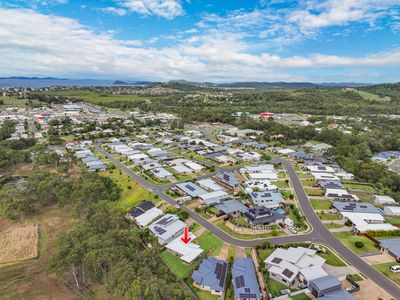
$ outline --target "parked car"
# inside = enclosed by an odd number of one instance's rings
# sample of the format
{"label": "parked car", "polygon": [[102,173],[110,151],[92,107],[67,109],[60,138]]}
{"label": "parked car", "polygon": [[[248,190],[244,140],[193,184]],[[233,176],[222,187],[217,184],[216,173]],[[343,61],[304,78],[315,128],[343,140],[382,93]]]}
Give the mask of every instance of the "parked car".
{"label": "parked car", "polygon": [[400,272],[400,265],[396,265],[394,266],[393,266],[390,268],[391,272],[396,273]]}
{"label": "parked car", "polygon": [[296,229],[293,227],[288,227],[289,231],[294,234],[297,234],[298,233]]}

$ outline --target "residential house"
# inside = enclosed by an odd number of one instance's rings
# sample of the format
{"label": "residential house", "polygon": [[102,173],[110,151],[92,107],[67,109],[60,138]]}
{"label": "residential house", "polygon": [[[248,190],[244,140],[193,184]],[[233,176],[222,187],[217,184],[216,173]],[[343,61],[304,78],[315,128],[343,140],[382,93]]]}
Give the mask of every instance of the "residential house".
{"label": "residential house", "polygon": [[317,251],[312,249],[301,247],[291,247],[287,249],[278,248],[264,260],[264,262],[268,270],[271,277],[289,287],[293,287],[295,286],[306,287],[309,285],[310,281],[320,277],[326,276],[327,274],[322,268],[326,260],[317,255]]}
{"label": "residential house", "polygon": [[186,224],[180,220],[178,216],[170,214],[166,214],[161,218],[154,222],[149,226],[150,231],[157,237],[159,243],[163,245],[168,243],[172,241],[178,237],[182,235],[184,228]]}
{"label": "residential house", "polygon": [[236,258],[233,265],[232,272],[232,277],[234,288],[234,296],[235,300],[246,300],[250,299],[253,300],[257,300],[261,299],[261,295],[259,285],[257,279],[256,273],[253,262],[251,258]]}
{"label": "residential house", "polygon": [[[167,244],[166,247],[169,251],[180,257],[180,259],[186,263],[190,264],[198,258],[204,251],[200,246],[196,244],[191,242],[187,243],[185,243],[181,240],[181,236],[179,236]],[[189,238],[190,236],[192,242],[195,238],[194,234],[190,233]]]}
{"label": "residential house", "polygon": [[194,271],[192,275],[193,283],[194,286],[200,289],[208,291],[215,295],[223,296],[225,288],[225,283],[229,265],[227,261],[219,260],[213,257],[209,257],[204,259],[197,270]]}
{"label": "residential house", "polygon": [[254,207],[248,209],[243,215],[244,218],[250,223],[252,227],[254,227],[258,228],[270,225],[273,223],[278,222],[282,222],[286,219],[284,215],[267,208],[263,206],[252,206]]}
{"label": "residential house", "polygon": [[259,206],[263,206],[270,209],[274,209],[279,208],[284,200],[284,199],[279,191],[269,191],[267,192],[252,192],[248,195],[252,198],[251,199],[254,204]]}
{"label": "residential house", "polygon": [[392,239],[380,240],[380,245],[379,245],[382,251],[389,254],[393,257],[398,261],[400,262],[400,238],[394,238]]}
{"label": "residential house", "polygon": [[155,219],[163,214],[163,211],[159,209],[150,201],[144,201],[138,205],[128,213],[127,217],[131,219],[132,220],[134,220],[139,227],[144,227],[150,224]]}
{"label": "residential house", "polygon": [[222,203],[215,206],[215,208],[220,212],[218,213],[223,214],[234,217],[237,217],[246,212],[247,210],[246,206],[245,206],[234,199],[229,199],[231,200],[226,200],[222,202]]}
{"label": "residential house", "polygon": [[[331,275],[329,275],[322,277],[318,278],[311,281],[308,287],[312,295],[318,299],[326,300],[331,299],[355,300],[355,298],[345,290],[343,290],[341,286],[341,282],[335,277]],[[336,298],[339,294],[340,298]]]}

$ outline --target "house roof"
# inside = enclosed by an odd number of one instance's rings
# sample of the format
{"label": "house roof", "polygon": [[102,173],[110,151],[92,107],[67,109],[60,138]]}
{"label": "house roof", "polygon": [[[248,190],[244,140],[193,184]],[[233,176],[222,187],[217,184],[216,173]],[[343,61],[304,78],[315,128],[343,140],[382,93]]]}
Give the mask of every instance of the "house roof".
{"label": "house roof", "polygon": [[155,207],[155,205],[150,201],[144,201],[138,205],[129,212],[129,215],[135,218],[149,210]]}
{"label": "house roof", "polygon": [[213,180],[208,178],[209,179],[203,179],[196,182],[202,187],[213,191],[223,190],[223,188],[214,181]]}
{"label": "house roof", "polygon": [[324,290],[336,287],[339,289],[341,288],[341,282],[335,277],[331,275],[326,275],[328,276],[321,277],[310,281],[310,285],[311,284],[320,291],[324,291]]}
{"label": "house roof", "polygon": [[301,275],[309,282],[312,280],[328,275],[328,274],[322,267],[318,265],[313,265],[315,266],[311,266],[301,269],[300,271]]}
{"label": "house roof", "polygon": [[218,260],[213,257],[209,257],[204,259],[200,265],[198,270],[194,271],[192,275],[192,279],[199,284],[203,286],[209,287],[212,291],[223,291],[225,286],[225,282],[228,268],[228,261]]}
{"label": "house roof", "polygon": [[339,181],[321,181],[317,183],[319,184],[321,188],[328,189],[342,189],[344,188],[343,184]]}
{"label": "house roof", "polygon": [[149,226],[150,231],[156,236],[164,240],[168,239],[181,230],[187,225],[181,221],[178,216],[170,214],[166,214],[161,218],[156,221]]}
{"label": "house roof", "polygon": [[390,252],[397,257],[400,257],[400,238],[396,238],[392,239],[380,240],[380,246],[385,248],[386,249]]}
{"label": "house roof", "polygon": [[253,202],[264,200],[264,201],[268,201],[278,203],[284,200],[284,199],[279,191],[270,191],[266,192],[253,192],[249,194]]}
{"label": "house roof", "polygon": [[381,210],[377,208],[373,205],[369,203],[363,203],[365,202],[358,203],[350,202],[352,203],[342,202],[333,202],[333,206],[340,212],[364,213],[369,213],[382,214]]}
{"label": "house roof", "polygon": [[197,197],[204,194],[209,193],[197,185],[192,182],[182,182],[184,183],[179,183],[175,185],[178,187],[187,194],[192,197]]}
{"label": "house roof", "polygon": [[143,227],[146,226],[151,223],[154,219],[163,214],[163,211],[155,207],[154,207],[149,210],[141,214],[135,218],[135,220],[138,225]]}
{"label": "house roof", "polygon": [[281,214],[262,206],[253,206],[253,207],[249,209],[244,213],[244,217],[246,217],[253,225],[264,224],[275,222],[275,221],[284,219],[284,216]]}
{"label": "house roof", "polygon": [[244,205],[233,199],[229,200],[227,200],[218,205],[216,205],[216,209],[225,213],[226,214],[235,213],[233,212],[238,212],[238,211],[243,213],[247,211],[247,209]]}
{"label": "house roof", "polygon": [[[204,250],[200,248],[200,246],[194,243],[190,242],[186,244],[181,239],[181,237],[178,237],[166,245],[166,248],[176,253],[180,256],[180,259],[189,264],[193,262]],[[195,237],[191,232],[190,237],[193,240]]]}
{"label": "house roof", "polygon": [[338,290],[328,293],[321,297],[315,299],[318,300],[354,300],[358,299],[353,296],[347,291],[343,289],[338,289]]}
{"label": "house roof", "polygon": [[223,173],[217,174],[216,177],[228,184],[232,186],[237,186],[241,183],[240,182],[236,177],[234,173],[235,172],[225,172]]}
{"label": "house roof", "polygon": [[232,270],[232,275],[234,287],[234,293],[236,298],[242,298],[259,299],[261,298],[260,291],[252,259],[248,258],[236,258]]}

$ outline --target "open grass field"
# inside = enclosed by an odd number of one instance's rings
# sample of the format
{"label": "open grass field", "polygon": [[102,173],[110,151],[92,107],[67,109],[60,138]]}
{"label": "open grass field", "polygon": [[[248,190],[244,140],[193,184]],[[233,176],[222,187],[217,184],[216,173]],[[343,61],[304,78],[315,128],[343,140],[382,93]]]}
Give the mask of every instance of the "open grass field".
{"label": "open grass field", "polygon": [[[28,102],[28,100],[22,99],[18,99],[14,97],[6,97],[0,96],[0,100],[3,100],[4,104],[5,105],[0,105],[0,108],[6,106],[24,107]],[[32,103],[35,104],[40,104],[40,102],[36,100],[32,100]]]}
{"label": "open grass field", "polygon": [[364,91],[359,90],[355,89],[351,89],[355,92],[361,96],[366,100],[371,101],[377,101],[381,102],[388,101],[378,95]]}
{"label": "open grass field", "polygon": [[279,188],[288,188],[289,186],[289,184],[284,180],[279,180],[281,181],[278,181],[270,182],[275,185]]}
{"label": "open grass field", "polygon": [[[378,248],[376,248],[374,243],[370,240],[367,238],[362,236],[358,236],[351,232],[335,232],[334,234],[338,239],[355,253],[357,254],[361,254],[370,253],[378,251]],[[357,241],[361,242],[365,245],[361,248],[357,248],[355,245]]]}
{"label": "open grass field", "polygon": [[0,232],[0,264],[10,263],[20,261],[36,258],[38,255],[38,241],[39,237],[37,224],[28,224],[26,225],[16,225],[12,226],[5,230]]}
{"label": "open grass field", "polygon": [[395,225],[400,224],[400,217],[388,217],[390,218],[385,218],[385,221],[388,223]]}
{"label": "open grass field", "polygon": [[390,267],[400,264],[396,262],[391,262],[393,263],[389,263],[377,264],[373,265],[373,267],[383,274],[398,285],[400,285],[400,273],[394,273],[390,271]]}
{"label": "open grass field", "polygon": [[[61,209],[55,206],[44,209],[41,214],[27,219],[18,226],[39,225],[39,236],[38,251],[39,255],[37,259],[32,259],[14,263],[0,265],[0,299],[31,299],[35,300],[44,299],[81,299],[81,295],[76,291],[70,288],[71,285],[52,273],[49,267],[55,241],[60,232],[70,230],[74,226],[75,222],[68,214]],[[16,224],[0,218],[0,232],[14,226]]]}
{"label": "open grass field", "polygon": [[311,199],[310,201],[313,208],[317,210],[329,210],[331,207],[331,201],[327,200],[321,200]]}
{"label": "open grass field", "polygon": [[213,256],[218,256],[220,253],[223,246],[223,241],[216,237],[215,235],[208,231],[205,231],[202,235],[193,241],[198,244],[207,254],[211,251],[210,255]]}
{"label": "open grass field", "polygon": [[116,169],[114,170],[110,170],[104,171],[100,173],[102,176],[106,176],[112,179],[122,190],[121,196],[118,202],[118,206],[122,208],[123,210],[128,211],[144,200],[156,201],[155,195],[146,189],[141,185],[132,179],[132,178]]}

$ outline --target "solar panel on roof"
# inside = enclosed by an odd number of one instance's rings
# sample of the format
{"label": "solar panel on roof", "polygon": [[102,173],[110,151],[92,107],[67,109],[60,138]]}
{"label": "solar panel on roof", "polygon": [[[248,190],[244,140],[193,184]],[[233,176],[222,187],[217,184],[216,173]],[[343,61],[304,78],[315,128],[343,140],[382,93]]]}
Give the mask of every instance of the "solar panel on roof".
{"label": "solar panel on roof", "polygon": [[248,293],[252,292],[251,291],[251,289],[249,288],[245,288],[245,292]]}
{"label": "solar panel on roof", "polygon": [[282,260],[281,258],[276,257],[272,260],[272,264],[273,263],[279,264]]}
{"label": "solar panel on roof", "polygon": [[241,293],[239,294],[240,298],[247,299],[255,299],[257,298],[256,294],[249,294],[245,293]]}
{"label": "solar panel on roof", "polygon": [[244,279],[243,275],[241,275],[235,278],[236,288],[240,288],[245,286]]}
{"label": "solar panel on roof", "polygon": [[288,278],[292,278],[291,277],[294,273],[288,269],[286,269],[281,273],[284,275]]}
{"label": "solar panel on roof", "polygon": [[185,187],[191,191],[194,191],[196,189],[194,187],[190,185],[186,185]]}
{"label": "solar panel on roof", "polygon": [[166,230],[162,228],[158,227],[154,230],[161,235],[166,232]]}

